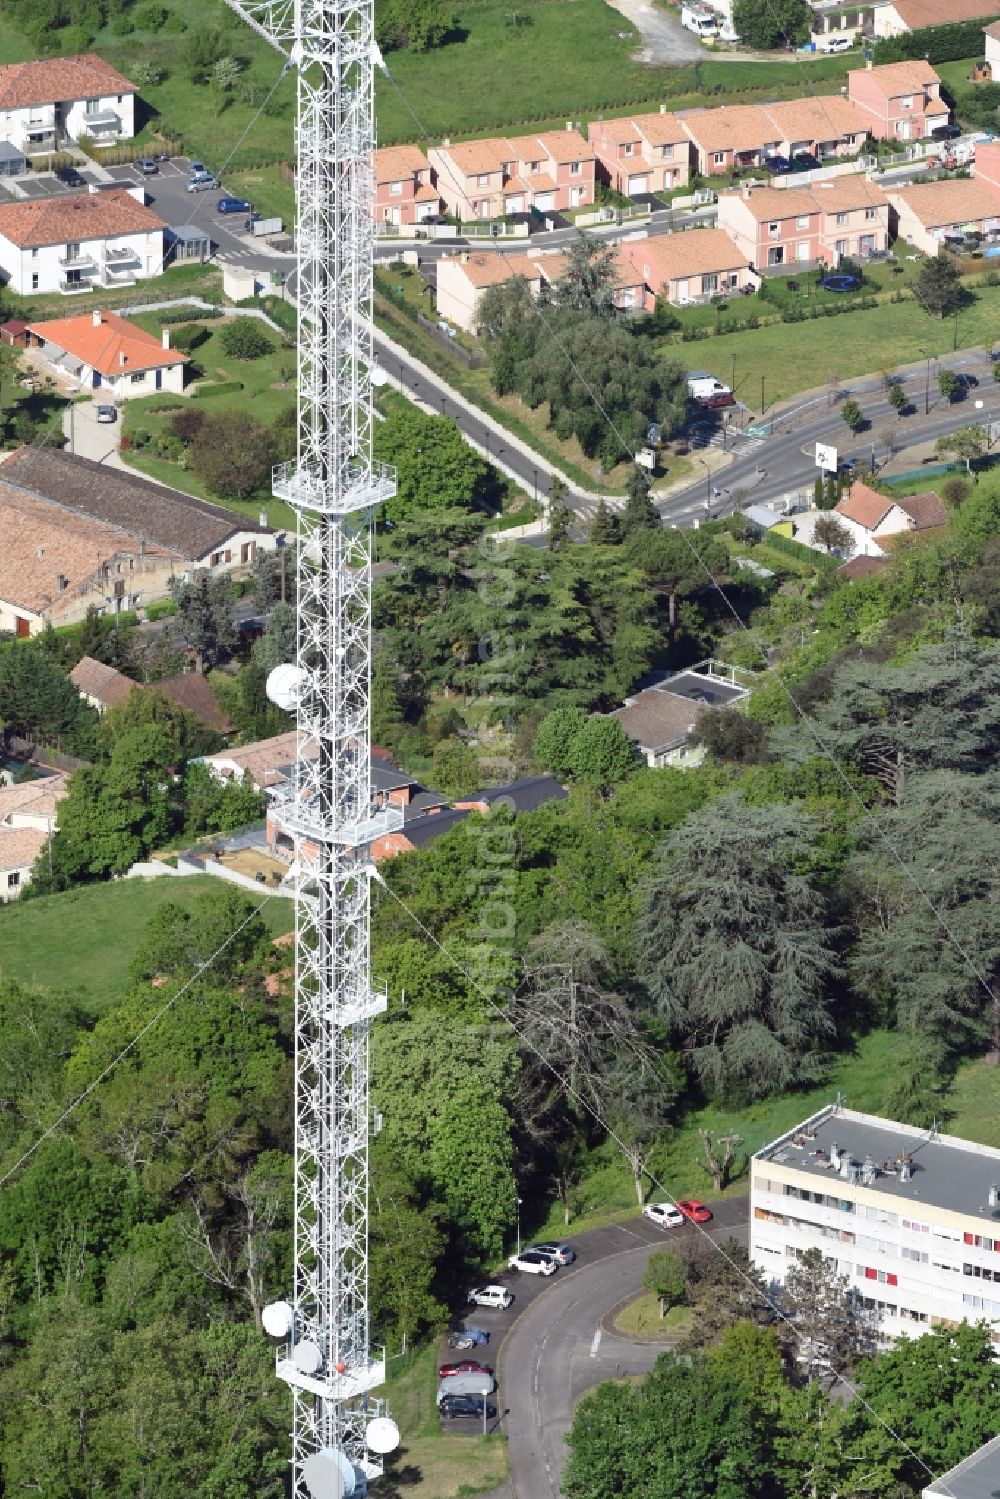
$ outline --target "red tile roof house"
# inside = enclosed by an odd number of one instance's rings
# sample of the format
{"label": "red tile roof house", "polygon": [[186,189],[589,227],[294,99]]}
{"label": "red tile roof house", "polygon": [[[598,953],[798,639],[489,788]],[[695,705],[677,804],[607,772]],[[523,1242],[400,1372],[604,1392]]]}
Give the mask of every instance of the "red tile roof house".
{"label": "red tile roof house", "polygon": [[70,672],[70,679],[82,699],[101,714],[125,700],[139,685],[116,669],[88,656],[84,656]]}
{"label": "red tile roof house", "polygon": [[753,105],[739,105],[702,109],[677,115],[693,146],[696,170],[703,176],[713,176],[760,165],[764,156],[778,154],[781,142],[781,130],[762,107]]}
{"label": "red tile roof house", "polygon": [[418,146],[405,145],[377,149],[374,155],[375,197],[375,215],[377,223],[398,226],[414,225],[440,213],[440,198],[432,183],[432,167]]}
{"label": "red tile roof house", "polygon": [[863,177],[851,175],[805,188],[744,187],[741,191],[719,194],[717,225],[728,232],[758,270],[804,262],[822,261],[836,265],[843,256],[865,255],[889,247],[891,208],[889,199]]}
{"label": "red tile roof house", "polygon": [[749,258],[722,228],[704,228],[624,242],[621,248],[643,279],[646,288],[645,307],[653,311],[658,296],[675,305],[686,305],[758,285],[758,279],[751,271]]}
{"label": "red tile roof house", "polygon": [[95,310],[89,314],[28,324],[31,345],[38,347],[55,367],[79,380],[81,387],[100,390],[113,400],[124,400],[163,391],[178,394],[183,391],[185,366],[188,356],[170,348],[169,328],[163,328],[160,340],[113,312]]}
{"label": "red tile roof house", "polygon": [[726,230],[751,264],[762,273],[767,269],[817,261],[822,258],[821,216],[816,199],[808,189],[761,187],[746,187],[741,191],[719,195],[717,223],[720,229]]}
{"label": "red tile roof house", "polygon": [[436,304],[438,315],[468,332],[475,331],[479,308],[486,291],[496,285],[504,284],[518,275],[524,278],[534,296],[538,296],[542,283],[542,277],[536,262],[523,253],[499,254],[494,251],[472,251],[453,256],[442,257],[437,263],[436,284]]}
{"label": "red tile roof house", "polygon": [[30,883],[32,867],[56,827],[57,806],[67,791],[65,774],[57,774],[0,789],[0,903],[6,903],[18,897],[26,884]]}
{"label": "red tile roof house", "polygon": [[798,153],[807,152],[825,161],[854,154],[862,149],[868,136],[868,126],[860,111],[841,95],[818,95],[811,98],[778,102],[764,106],[766,113],[780,133],[779,154],[790,158]]}
{"label": "red tile roof house", "polygon": [[855,481],[835,507],[835,512],[851,533],[856,556],[883,557],[891,550],[895,539],[902,534],[929,530],[947,525],[950,518],[946,507],[937,495],[931,492],[895,498],[880,494],[861,481]]}
{"label": "red tile roof house", "polygon": [[890,189],[887,195],[895,213],[897,238],[935,257],[949,238],[962,242],[969,231],[993,239],[1000,231],[1000,196],[995,189],[977,180],[956,178],[925,182]]}
{"label": "red tile roof house", "polygon": [[448,141],[428,151],[428,158],[434,171],[436,187],[448,210],[460,220],[496,218],[514,214],[560,212],[593,204],[595,184],[595,151],[575,129],[514,138],[495,138],[452,144]]}
{"label": "red tile roof house", "polygon": [[689,179],[690,142],[678,118],[664,109],[658,112],[590,122],[588,136],[596,157],[598,177],[615,191],[629,197],[672,191],[686,185]]}
{"label": "red tile roof house", "polygon": [[50,620],[55,626],[79,622],[93,604],[103,615],[138,608],[168,596],[171,578],[198,568],[227,573],[251,567],[258,547],[274,550],[276,534],[267,526],[126,471],[119,471],[62,451],[25,446],[8,457],[0,469],[0,627],[22,638],[41,632]]}
{"label": "red tile roof house", "polygon": [[947,0],[946,4],[941,0],[893,0],[890,4],[876,6],[873,18],[873,28],[876,38],[898,36],[935,25],[993,18],[997,12],[996,0]]}
{"label": "red tile roof house", "polygon": [[12,64],[0,68],[0,136],[28,155],[51,152],[67,142],[87,137],[99,145],[111,145],[134,136],[135,85],[95,54],[80,55]]}
{"label": "red tile roof house", "polygon": [[941,80],[935,68],[926,61],[911,60],[850,71],[848,75],[848,98],[857,108],[871,135],[879,139],[914,141],[927,137],[938,126],[948,123],[949,115],[948,105],[941,97]]}
{"label": "red tile roof house", "polygon": [[[613,265],[615,280],[615,304],[622,312],[642,312],[648,310],[650,305],[643,275],[637,268],[625,245],[616,245],[614,249]],[[528,251],[528,258],[536,267],[545,286],[554,286],[566,271],[569,257],[560,252]]]}
{"label": "red tile roof house", "polygon": [[138,279],[161,274],[164,261],[164,221],[123,189],[0,204],[0,267],[11,291],[21,294],[87,291],[101,287],[130,286]]}

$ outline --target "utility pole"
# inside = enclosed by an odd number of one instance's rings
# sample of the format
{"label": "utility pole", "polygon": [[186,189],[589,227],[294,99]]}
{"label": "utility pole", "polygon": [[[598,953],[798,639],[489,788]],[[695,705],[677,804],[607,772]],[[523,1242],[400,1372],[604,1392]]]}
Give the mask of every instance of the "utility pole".
{"label": "utility pole", "polygon": [[374,509],[395,494],[394,472],[373,462],[373,237],[374,67],[381,59],[374,41],[374,0],[226,0],[230,7],[282,54],[297,74],[296,242],[299,321],[296,458],[275,471],[272,490],[296,511],[297,661],[278,666],[267,681],[271,699],[297,714],[298,748],[292,775],[273,798],[273,816],[293,839],[296,905],[293,1282],[289,1299],[269,1304],[262,1313],[263,1330],[277,1342],[277,1374],[292,1391],[291,1499],[361,1499],[400,1436],[369,1396],[385,1379],[385,1358],[371,1358],[368,1295],[369,1030],[373,1019],[388,1008],[386,993],[373,988],[370,970],[370,844],[401,825],[401,811],[372,805],[370,758],[371,578]]}

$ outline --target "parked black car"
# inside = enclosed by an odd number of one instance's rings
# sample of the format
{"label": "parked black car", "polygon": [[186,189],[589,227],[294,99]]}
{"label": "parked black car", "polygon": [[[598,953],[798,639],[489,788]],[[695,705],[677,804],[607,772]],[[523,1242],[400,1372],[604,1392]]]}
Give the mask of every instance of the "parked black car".
{"label": "parked black car", "polygon": [[962,133],[959,127],[951,124],[935,127],[931,133],[931,139],[935,141],[946,141],[958,138]]}
{"label": "parked black car", "polygon": [[817,170],[821,165],[819,159],[813,154],[805,152],[795,153],[793,160],[793,165],[796,170]]}
{"label": "parked black car", "polygon": [[73,187],[80,187],[85,185],[84,180],[80,173],[75,167],[69,166],[65,166],[57,169],[55,173],[56,177],[62,182],[68,186]]}
{"label": "parked black car", "polygon": [[[461,1417],[477,1417],[482,1418],[484,1401],[476,1397],[467,1395],[444,1395],[437,1406],[443,1419],[453,1419]],[[497,1405],[486,1401],[486,1419],[495,1419],[497,1415]]]}
{"label": "parked black car", "polygon": [[956,381],[959,387],[965,389],[977,388],[980,382],[976,376],[966,373],[958,373],[956,376]]}
{"label": "parked black car", "polygon": [[765,156],[762,163],[765,170],[774,175],[782,175],[792,171],[792,166],[790,161],[785,157],[781,155]]}

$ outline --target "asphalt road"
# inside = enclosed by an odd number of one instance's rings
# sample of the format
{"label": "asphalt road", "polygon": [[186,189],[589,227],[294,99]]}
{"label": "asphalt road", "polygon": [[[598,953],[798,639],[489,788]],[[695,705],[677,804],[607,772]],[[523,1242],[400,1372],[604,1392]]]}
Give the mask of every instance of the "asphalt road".
{"label": "asphalt road", "polygon": [[645,0],[609,0],[610,4],[640,33],[643,45],[640,59],[647,64],[674,64],[703,60],[710,55],[694,35],[683,27],[676,15],[655,8]]}
{"label": "asphalt road", "polygon": [[[560,1479],[566,1457],[565,1436],[578,1400],[589,1388],[612,1377],[648,1372],[662,1348],[658,1345],[634,1343],[608,1332],[600,1324],[619,1303],[641,1289],[646,1262],[651,1251],[698,1231],[693,1226],[663,1231],[639,1216],[627,1222],[579,1234],[571,1240],[579,1259],[549,1279],[510,1272],[498,1278],[515,1290],[516,1302],[506,1314],[473,1309],[465,1320],[490,1330],[493,1345],[504,1334],[497,1370],[499,1387],[497,1397],[508,1438],[511,1480],[500,1492],[512,1494],[518,1499],[559,1499]],[[741,1196],[713,1204],[715,1218],[707,1228],[715,1239],[747,1237],[747,1199]]]}
{"label": "asphalt road", "polygon": [[[831,407],[826,393],[810,395],[774,414],[775,432],[724,467],[720,448],[710,447],[694,454],[703,466],[696,481],[659,503],[660,512],[667,524],[686,524],[695,518],[703,518],[708,508],[716,516],[729,513],[736,507],[725,491],[746,490],[755,502],[763,502],[811,484],[817,472],[814,459],[816,441],[832,442],[841,457],[870,458],[874,435],[879,462],[885,458],[880,434],[891,429],[897,455],[908,447],[927,442],[963,426],[1000,418],[1000,390],[981,350],[965,350],[932,365],[929,384],[924,363],[905,372],[904,388],[917,410],[900,420],[889,404],[879,375],[845,382],[837,404]],[[944,367],[977,375],[981,384],[962,400],[950,405],[938,392],[936,370]],[[838,411],[847,394],[857,399],[867,420],[867,429],[854,437],[848,432]],[[929,392],[929,412],[924,413],[925,394]],[[718,499],[711,492],[716,486],[724,491]],[[983,409],[976,411],[975,400],[983,400]]]}

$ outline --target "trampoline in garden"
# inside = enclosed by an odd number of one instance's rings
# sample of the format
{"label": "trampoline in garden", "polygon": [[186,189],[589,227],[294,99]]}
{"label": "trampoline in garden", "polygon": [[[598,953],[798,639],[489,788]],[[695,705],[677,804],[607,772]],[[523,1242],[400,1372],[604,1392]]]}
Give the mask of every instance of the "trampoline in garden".
{"label": "trampoline in garden", "polygon": [[823,278],[821,282],[822,289],[836,293],[845,293],[857,290],[861,285],[861,280],[859,276],[844,274],[831,274]]}

